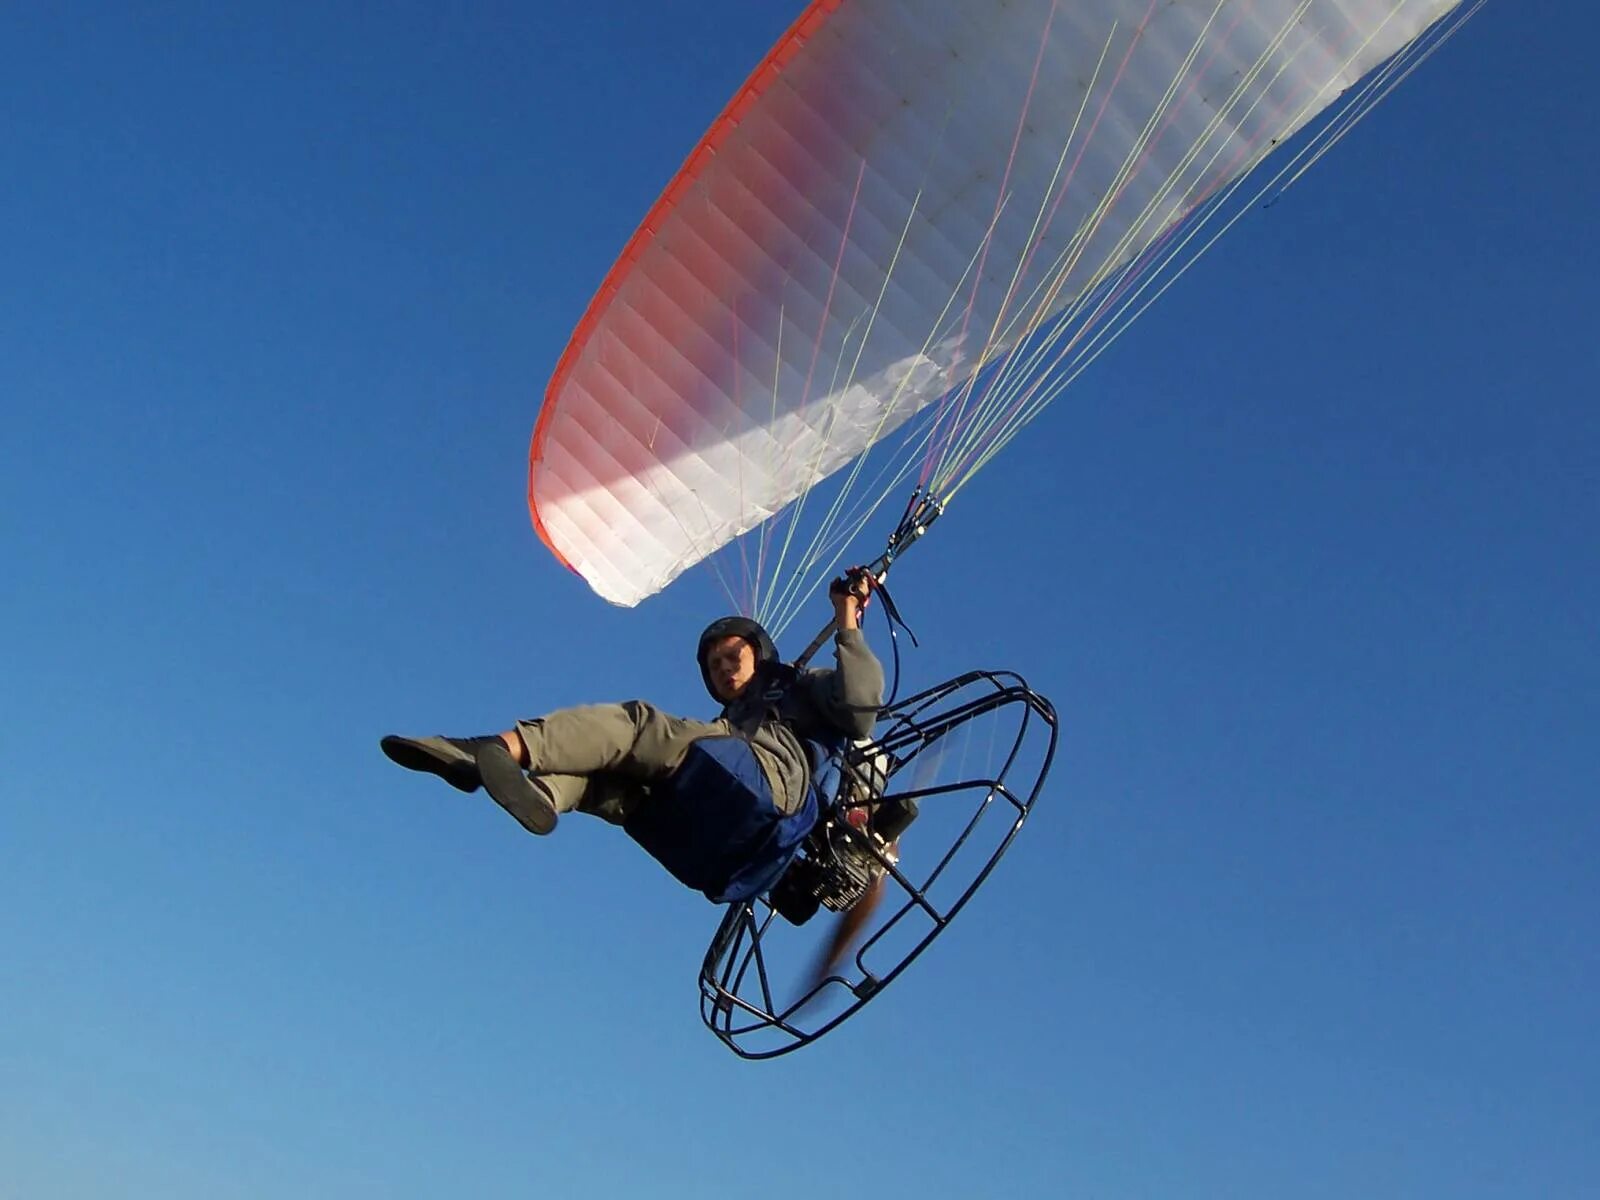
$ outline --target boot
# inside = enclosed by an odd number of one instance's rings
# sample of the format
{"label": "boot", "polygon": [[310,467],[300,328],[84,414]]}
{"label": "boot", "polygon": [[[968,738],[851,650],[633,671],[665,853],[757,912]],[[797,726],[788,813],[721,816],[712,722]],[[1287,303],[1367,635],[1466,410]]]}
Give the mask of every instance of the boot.
{"label": "boot", "polygon": [[558,814],[548,789],[535,778],[529,777],[499,739],[480,745],[476,757],[476,769],[483,785],[491,797],[533,834],[544,836],[552,832],[557,824]]}
{"label": "boot", "polygon": [[391,735],[381,738],[380,746],[386,756],[405,769],[435,774],[463,792],[474,792],[482,785],[474,754],[480,745],[490,743],[502,745],[497,737],[456,738],[433,736],[415,738]]}

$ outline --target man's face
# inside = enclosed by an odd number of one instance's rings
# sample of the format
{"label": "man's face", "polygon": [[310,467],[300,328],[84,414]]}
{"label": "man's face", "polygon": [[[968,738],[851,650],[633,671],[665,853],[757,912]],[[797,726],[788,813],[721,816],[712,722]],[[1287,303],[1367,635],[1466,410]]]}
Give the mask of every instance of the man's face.
{"label": "man's face", "polygon": [[718,699],[725,703],[737,698],[756,676],[756,655],[751,643],[738,635],[729,635],[714,641],[707,650],[706,663],[713,692]]}

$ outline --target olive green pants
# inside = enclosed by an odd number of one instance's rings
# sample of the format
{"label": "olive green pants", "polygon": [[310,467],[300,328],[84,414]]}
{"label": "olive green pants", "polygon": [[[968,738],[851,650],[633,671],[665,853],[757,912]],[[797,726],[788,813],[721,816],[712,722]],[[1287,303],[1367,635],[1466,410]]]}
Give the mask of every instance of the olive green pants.
{"label": "olive green pants", "polygon": [[558,812],[582,811],[619,825],[648,794],[651,783],[669,776],[682,762],[691,745],[698,739],[735,733],[725,719],[708,722],[675,717],[639,700],[562,709],[539,718],[518,721],[517,728],[529,753],[529,772],[550,790]]}

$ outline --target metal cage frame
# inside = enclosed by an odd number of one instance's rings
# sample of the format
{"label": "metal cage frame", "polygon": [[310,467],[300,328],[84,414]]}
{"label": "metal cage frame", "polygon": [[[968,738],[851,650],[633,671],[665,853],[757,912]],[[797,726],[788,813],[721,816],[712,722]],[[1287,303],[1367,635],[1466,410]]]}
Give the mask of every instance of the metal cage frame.
{"label": "metal cage frame", "polygon": [[[703,1023],[736,1054],[748,1059],[770,1059],[810,1044],[854,1014],[903,972],[951,922],[995,867],[1027,819],[1049,773],[1060,732],[1054,707],[1014,672],[979,670],[966,673],[897,702],[880,713],[878,734],[851,756],[842,785],[823,812],[804,852],[809,855],[830,853],[823,838],[845,838],[878,862],[887,889],[896,885],[902,902],[846,960],[787,1005],[778,1002],[767,960],[768,934],[779,914],[768,895],[729,906],[708,949],[699,974]],[[935,801],[952,793],[984,791],[975,812],[920,886],[907,877],[879,841],[842,818],[853,784],[849,777],[851,762],[882,777],[878,801]],[[896,788],[894,778],[953,731],[975,719],[1010,706],[1019,706],[1016,734],[994,773],[925,787]],[[1009,807],[1011,824],[954,900],[937,906],[927,895],[989,810],[994,806]],[[914,911],[930,922],[930,929],[891,967],[874,975],[863,959]],[[806,1011],[826,989],[844,986],[851,995],[846,1007],[814,1025],[806,1020]],[[1032,777],[1014,786],[1007,778],[1029,745],[1035,754]]]}

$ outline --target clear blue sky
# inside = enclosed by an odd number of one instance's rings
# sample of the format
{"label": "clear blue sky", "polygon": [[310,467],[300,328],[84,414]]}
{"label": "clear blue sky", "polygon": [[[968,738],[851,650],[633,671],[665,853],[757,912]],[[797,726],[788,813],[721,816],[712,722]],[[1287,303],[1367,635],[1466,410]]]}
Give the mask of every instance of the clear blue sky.
{"label": "clear blue sky", "polygon": [[1592,4],[1496,1],[1276,206],[1251,216],[986,473],[903,570],[897,596],[926,645],[910,666],[923,683],[970,665],[1016,666],[1059,705],[1067,741],[1036,821],[946,939],[859,1017],[806,1052],[765,1065],[739,1062],[701,1029],[693,979],[717,914],[609,828],[577,819],[535,842],[486,802],[392,769],[375,745],[386,730],[472,732],[566,703],[636,694],[702,713],[692,637],[722,602],[703,571],[631,613],[604,606],[542,552],[522,505],[527,437],[547,375],[599,278],[692,141],[798,8],[791,2],[563,5],[11,5],[0,19],[0,547],[0,748],[0,1195],[8,1199],[769,1195],[1191,1197],[1572,1197],[1600,1195],[1600,798],[1599,205]]}

